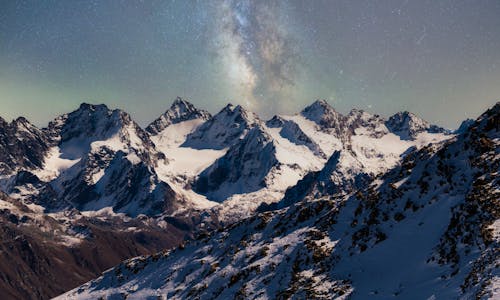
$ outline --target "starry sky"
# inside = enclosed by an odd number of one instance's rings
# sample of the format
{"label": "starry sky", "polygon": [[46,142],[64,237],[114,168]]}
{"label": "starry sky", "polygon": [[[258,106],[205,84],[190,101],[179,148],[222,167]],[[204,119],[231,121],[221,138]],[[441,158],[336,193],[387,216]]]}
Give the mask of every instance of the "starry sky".
{"label": "starry sky", "polygon": [[74,110],[81,102],[100,103],[126,110],[142,125],[147,124],[168,108],[176,96],[185,97],[198,106],[216,114],[226,103],[240,104],[267,119],[276,113],[295,113],[316,99],[325,99],[340,112],[345,113],[355,107],[386,116],[398,111],[409,110],[438,125],[455,129],[464,118],[473,118],[500,99],[500,0],[469,1],[465,0],[349,1],[324,0],[306,1],[193,1],[91,1],[53,0],[37,1],[0,0],[0,115],[7,120],[23,115],[42,127],[56,115]]}

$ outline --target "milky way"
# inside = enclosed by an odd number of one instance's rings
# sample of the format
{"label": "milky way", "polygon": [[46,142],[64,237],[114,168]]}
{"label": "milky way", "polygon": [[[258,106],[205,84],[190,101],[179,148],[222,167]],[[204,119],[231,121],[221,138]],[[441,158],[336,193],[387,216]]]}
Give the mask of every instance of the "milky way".
{"label": "milky way", "polygon": [[0,94],[1,116],[8,119],[23,115],[43,126],[57,114],[75,109],[80,102],[104,103],[127,110],[144,125],[167,108],[176,95],[186,97],[199,106],[215,113],[227,103],[241,104],[267,118],[276,113],[293,113],[318,98],[327,99],[338,111],[345,112],[355,107],[386,115],[402,110],[410,110],[441,126],[456,127],[462,119],[475,116],[500,99],[500,1],[494,1],[356,1],[219,1],[3,1],[0,5]]}
{"label": "milky way", "polygon": [[258,111],[262,110],[264,105],[268,110],[270,106],[273,111],[279,111],[282,105],[286,104],[286,99],[290,97],[290,92],[294,85],[298,54],[293,43],[293,38],[287,30],[288,26],[285,4],[281,3],[264,1],[225,1],[213,7],[217,21],[215,28],[215,38],[211,46],[218,55],[221,65],[225,68],[228,79],[233,85],[233,89],[238,93],[239,97],[248,108]]}

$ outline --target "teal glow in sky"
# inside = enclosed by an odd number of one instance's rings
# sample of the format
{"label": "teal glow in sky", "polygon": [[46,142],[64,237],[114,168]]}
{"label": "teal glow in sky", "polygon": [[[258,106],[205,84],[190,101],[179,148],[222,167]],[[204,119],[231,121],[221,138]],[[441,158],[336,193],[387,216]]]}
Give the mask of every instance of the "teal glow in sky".
{"label": "teal glow in sky", "polygon": [[241,104],[267,118],[276,113],[294,113],[318,98],[326,99],[339,111],[346,112],[355,107],[386,116],[400,110],[409,110],[436,124],[452,128],[468,117],[474,117],[500,99],[500,1],[456,1],[452,0],[384,1],[113,1],[48,1],[1,1],[0,9],[0,116],[9,119],[22,115],[42,126],[58,114],[75,110],[80,102],[103,103],[126,110],[143,125],[154,119],[167,108],[176,96],[186,97],[195,104],[214,113],[228,103]]}

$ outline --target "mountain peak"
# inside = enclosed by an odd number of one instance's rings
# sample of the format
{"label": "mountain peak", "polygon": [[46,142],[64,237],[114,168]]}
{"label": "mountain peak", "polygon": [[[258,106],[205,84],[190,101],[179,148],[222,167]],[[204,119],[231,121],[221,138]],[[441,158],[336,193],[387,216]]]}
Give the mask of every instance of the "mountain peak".
{"label": "mountain peak", "polygon": [[219,112],[202,125],[198,127],[195,131],[188,135],[186,140],[183,146],[188,147],[192,147],[198,149],[222,149],[230,146],[243,138],[251,128],[261,121],[259,119],[254,113],[247,111],[240,105],[235,106],[231,104],[228,104]]}
{"label": "mountain peak", "polygon": [[197,119],[207,120],[212,116],[206,111],[197,109],[193,104],[186,100],[180,97],[176,97],[176,98],[168,110],[158,118],[149,125],[145,130],[154,135],[162,131],[167,127],[172,124],[180,123],[180,122]]}
{"label": "mountain peak", "polygon": [[274,115],[270,120],[266,121],[266,126],[268,126],[270,128],[276,128],[281,127],[284,125],[285,121],[282,117],[278,115]]}
{"label": "mountain peak", "polygon": [[172,105],[173,106],[183,105],[186,106],[192,106],[192,104],[188,101],[179,96],[177,96],[174,101]]}
{"label": "mountain peak", "polygon": [[318,99],[312,103],[312,106],[320,106],[325,107],[330,106],[326,100],[322,99]]}
{"label": "mountain peak", "polygon": [[393,133],[399,136],[404,140],[413,140],[418,134],[426,131],[434,133],[445,132],[445,130],[435,125],[433,125],[414,114],[410,112],[406,111],[402,111],[395,114],[390,117],[385,123],[386,127]]}
{"label": "mountain peak", "polygon": [[335,132],[336,136],[340,136],[345,128],[346,117],[339,113],[331,106],[324,100],[317,100],[310,105],[303,109],[300,114],[307,119],[314,122],[324,129],[331,133]]}
{"label": "mountain peak", "polygon": [[224,111],[232,111],[236,108],[235,107],[232,103],[228,103],[221,111],[221,112]]}
{"label": "mountain peak", "polygon": [[305,108],[301,111],[301,114],[308,119],[317,123],[319,123],[323,120],[324,120],[327,115],[340,115],[337,111],[324,100],[317,100]]}

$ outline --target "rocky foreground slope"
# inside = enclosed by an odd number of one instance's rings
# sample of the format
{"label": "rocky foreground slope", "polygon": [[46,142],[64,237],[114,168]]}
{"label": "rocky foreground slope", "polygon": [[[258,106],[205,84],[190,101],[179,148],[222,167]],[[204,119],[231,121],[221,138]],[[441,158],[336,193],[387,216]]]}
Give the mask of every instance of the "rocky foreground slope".
{"label": "rocky foreground slope", "polygon": [[[186,243],[175,249],[131,259],[107,271],[100,277],[59,297],[59,299],[80,299],[113,298],[142,299],[153,296],[163,299],[365,299],[386,299],[396,297],[405,299],[499,298],[500,185],[498,173],[500,168],[500,102],[458,134],[450,139],[407,152],[399,163],[388,171],[373,178],[366,184],[352,185],[352,192],[337,192],[345,182],[336,180],[336,168],[327,166],[310,180],[318,183],[307,189],[303,196],[278,205],[260,207],[261,213],[208,235],[200,235],[197,240]],[[340,152],[331,163],[336,164],[340,158]],[[325,183],[331,187],[322,190]],[[328,173],[334,174],[326,181]]]}

